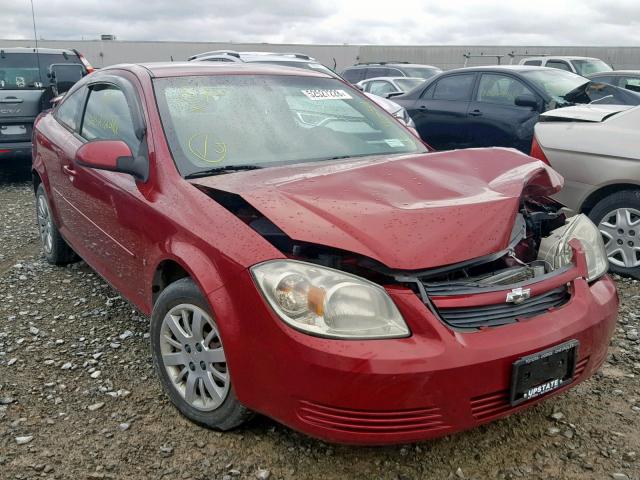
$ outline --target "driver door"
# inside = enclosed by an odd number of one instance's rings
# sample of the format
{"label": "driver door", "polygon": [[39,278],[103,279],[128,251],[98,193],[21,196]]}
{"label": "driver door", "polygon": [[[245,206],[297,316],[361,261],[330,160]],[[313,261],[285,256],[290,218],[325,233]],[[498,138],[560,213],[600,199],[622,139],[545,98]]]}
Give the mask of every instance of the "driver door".
{"label": "driver door", "polygon": [[113,77],[113,81],[102,81],[97,79],[89,85],[86,102],[78,130],[66,145],[62,168],[65,178],[59,185],[59,192],[65,204],[62,214],[66,231],[65,236],[80,256],[127,297],[136,302],[144,299],[145,292],[143,271],[145,250],[145,235],[151,230],[146,224],[145,206],[147,201],[140,184],[131,175],[83,167],[76,163],[76,153],[82,144],[95,140],[121,140],[128,144],[134,155],[147,155],[146,138],[140,138],[135,125],[140,124],[141,118],[133,119],[142,109],[131,109],[131,102],[140,102],[133,86],[119,77]]}

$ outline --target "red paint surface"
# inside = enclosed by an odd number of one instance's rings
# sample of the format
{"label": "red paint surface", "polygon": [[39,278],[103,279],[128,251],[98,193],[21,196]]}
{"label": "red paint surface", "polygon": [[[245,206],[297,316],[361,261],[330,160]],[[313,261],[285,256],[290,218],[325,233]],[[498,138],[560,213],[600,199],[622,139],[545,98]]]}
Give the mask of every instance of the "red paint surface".
{"label": "red paint surface", "polygon": [[[412,291],[399,287],[387,288],[413,334],[408,339],[349,341],[316,338],[293,330],[276,317],[256,289],[247,267],[284,255],[228,211],[178,175],[168,149],[153,97],[149,69],[133,66],[94,72],[91,81],[106,73],[124,76],[135,86],[141,99],[147,131],[150,178],[143,184],[129,175],[82,167],[75,161],[83,142],[60,125],[49,112],[39,117],[34,128],[34,168],[46,188],[57,225],[72,247],[101,275],[146,314],[153,309],[152,279],[157,267],[168,260],[183,266],[206,295],[220,327],[237,396],[246,406],[311,435],[338,442],[382,444],[420,440],[463,430],[513,412],[504,399],[514,359],[572,339],[580,340],[580,381],[592,374],[604,359],[616,318],[617,298],[613,282],[607,276],[589,286],[584,279],[584,260],[578,248],[576,268],[565,279],[573,293],[570,301],[557,310],[519,323],[472,333],[455,332],[434,316]],[[291,236],[369,255],[392,267],[414,269],[454,262],[504,248],[521,193],[551,193],[561,186],[561,177],[541,162],[505,149],[459,151],[397,158],[296,166],[230,174],[196,182],[242,195]],[[252,73],[251,67],[187,66],[176,64],[152,69],[157,75]],[[460,298],[460,304],[490,300]],[[547,284],[532,286],[536,291],[553,287]]]}

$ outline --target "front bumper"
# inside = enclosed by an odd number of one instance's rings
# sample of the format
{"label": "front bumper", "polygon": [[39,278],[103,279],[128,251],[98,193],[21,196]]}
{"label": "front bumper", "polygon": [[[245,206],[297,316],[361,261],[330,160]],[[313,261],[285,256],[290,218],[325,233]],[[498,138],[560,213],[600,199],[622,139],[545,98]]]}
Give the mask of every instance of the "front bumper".
{"label": "front bumper", "polygon": [[[571,282],[572,294],[570,301],[558,309],[518,323],[474,332],[455,332],[433,315],[412,291],[401,289],[388,290],[412,330],[412,337],[401,339],[354,341],[323,339],[303,334],[288,327],[273,314],[255,288],[248,272],[244,272],[233,284],[211,293],[209,297],[220,325],[236,394],[244,405],[309,435],[338,443],[385,444],[409,442],[433,438],[471,428],[526,408],[549,396],[568,389],[592,375],[604,361],[617,316],[618,299],[614,283],[607,275],[590,285],[581,277]],[[512,363],[521,357],[576,338],[580,343],[577,369],[572,384],[537,399],[512,408],[508,400]]]}

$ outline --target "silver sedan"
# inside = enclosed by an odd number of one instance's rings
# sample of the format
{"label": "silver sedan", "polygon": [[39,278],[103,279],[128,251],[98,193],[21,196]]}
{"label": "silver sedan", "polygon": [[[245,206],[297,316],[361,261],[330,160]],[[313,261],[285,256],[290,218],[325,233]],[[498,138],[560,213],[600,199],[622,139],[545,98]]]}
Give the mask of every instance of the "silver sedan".
{"label": "silver sedan", "polygon": [[602,234],[610,263],[610,269],[614,272],[640,279],[640,107],[590,104],[554,110],[541,115],[540,123],[536,125],[531,155],[548,163],[565,177],[564,189],[556,195],[556,199],[565,205],[574,213],[586,213],[599,228]]}

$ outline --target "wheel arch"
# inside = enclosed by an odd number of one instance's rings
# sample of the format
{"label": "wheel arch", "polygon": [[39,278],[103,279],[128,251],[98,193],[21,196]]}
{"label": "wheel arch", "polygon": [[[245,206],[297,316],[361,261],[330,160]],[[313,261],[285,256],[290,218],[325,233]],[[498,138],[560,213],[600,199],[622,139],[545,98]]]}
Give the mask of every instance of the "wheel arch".
{"label": "wheel arch", "polygon": [[628,183],[622,182],[602,186],[590,193],[589,194],[582,203],[580,207],[580,213],[584,213],[588,215],[598,202],[611,195],[617,192],[632,190],[640,190],[640,184]]}
{"label": "wheel arch", "polygon": [[153,268],[150,272],[149,290],[148,297],[151,311],[162,291],[170,284],[182,278],[191,278],[205,296],[223,285],[223,280],[216,264],[211,257],[195,246],[180,242],[172,242],[170,250],[156,260],[152,262]]}

